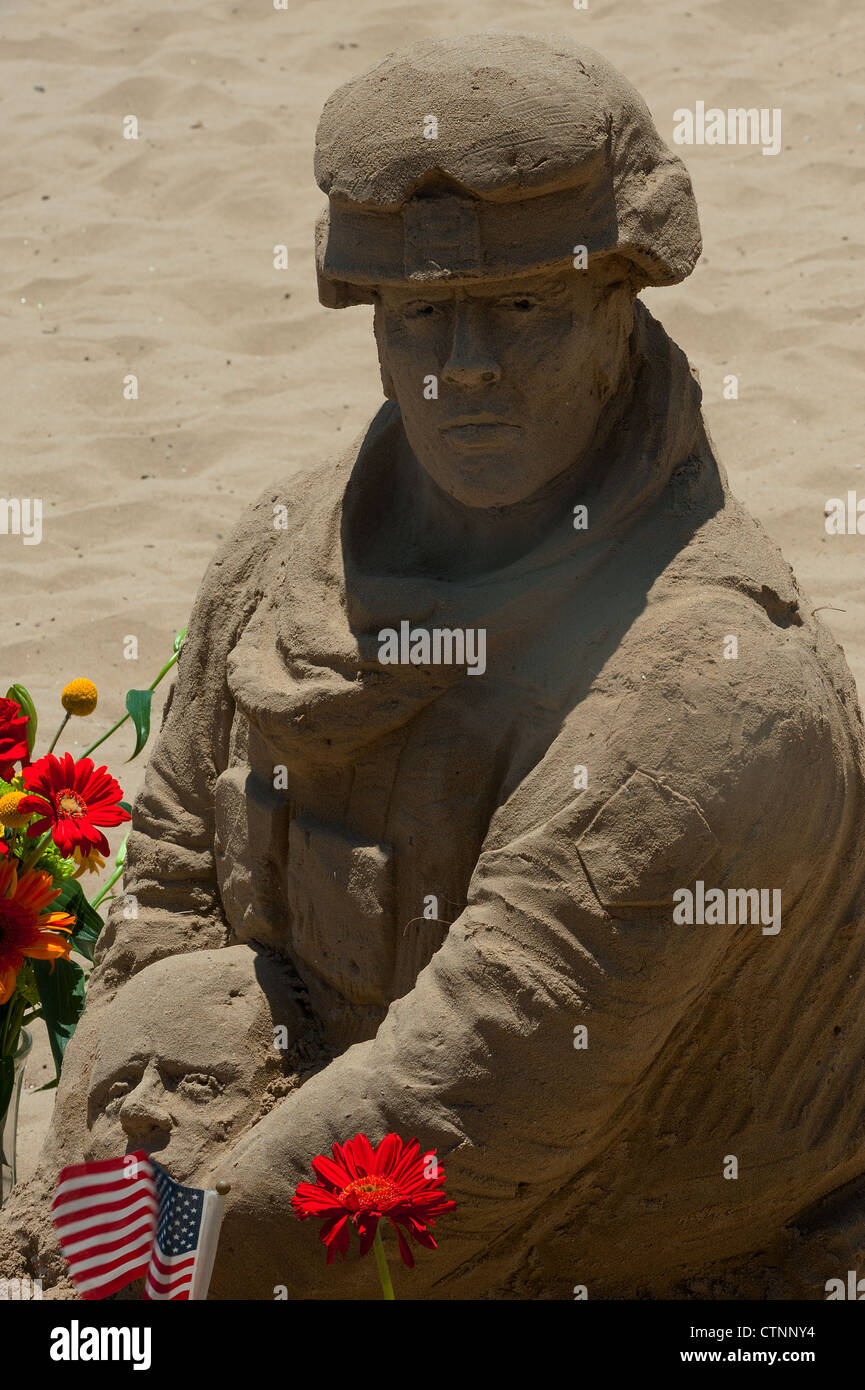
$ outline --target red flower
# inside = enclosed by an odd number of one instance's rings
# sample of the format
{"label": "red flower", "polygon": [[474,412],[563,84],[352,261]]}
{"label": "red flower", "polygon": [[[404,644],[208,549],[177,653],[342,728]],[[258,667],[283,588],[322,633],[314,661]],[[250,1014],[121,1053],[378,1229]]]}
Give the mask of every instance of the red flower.
{"label": "red flower", "polygon": [[22,771],[27,794],[19,804],[18,811],[40,813],[41,818],[28,826],[27,835],[35,837],[50,829],[54,841],[64,856],[71,856],[77,846],[85,856],[95,849],[104,855],[109,853],[108,841],[96,826],[117,826],[131,817],[119,804],[123,794],[121,787],[104,766],[95,770],[92,759],[86,757],[77,762],[67,753],[60,759],[50,753]]}
{"label": "red flower", "polygon": [[299,1183],[291,1203],[298,1218],[324,1217],[319,1239],[327,1248],[327,1264],[332,1262],[338,1250],[343,1260],[349,1248],[352,1223],[359,1232],[361,1257],[371,1250],[380,1218],[386,1217],[396,1230],[403,1263],[412,1268],[415,1262],[404,1233],[432,1250],[437,1246],[428,1229],[440,1215],[457,1205],[443,1194],[444,1174],[433,1151],[421,1155],[415,1138],[405,1145],[399,1136],[389,1133],[374,1151],[367,1137],[358,1133],[353,1140],[332,1146],[333,1159],[319,1155],[310,1164],[318,1179],[317,1184]]}
{"label": "red flower", "polygon": [[0,778],[5,781],[10,781],[14,774],[14,762],[28,758],[28,745],[26,729],[29,716],[22,714],[20,704],[10,699],[0,697]]}
{"label": "red flower", "polygon": [[52,961],[61,958],[68,959],[71,949],[69,936],[75,921],[68,913],[49,911],[61,890],[54,887],[50,873],[29,870],[19,877],[17,861],[12,858],[0,866],[0,1006],[11,998],[16,986],[18,973],[26,957]]}

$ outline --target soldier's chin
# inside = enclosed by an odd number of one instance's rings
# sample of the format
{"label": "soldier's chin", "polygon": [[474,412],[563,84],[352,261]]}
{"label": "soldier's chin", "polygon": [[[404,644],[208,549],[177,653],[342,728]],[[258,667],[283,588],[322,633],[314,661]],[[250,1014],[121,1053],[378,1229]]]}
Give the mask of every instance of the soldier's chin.
{"label": "soldier's chin", "polygon": [[477,509],[486,509],[513,506],[528,499],[536,490],[538,484],[527,476],[524,453],[515,454],[499,449],[490,450],[454,451],[445,461],[440,457],[427,470],[441,489],[449,496],[465,506]]}

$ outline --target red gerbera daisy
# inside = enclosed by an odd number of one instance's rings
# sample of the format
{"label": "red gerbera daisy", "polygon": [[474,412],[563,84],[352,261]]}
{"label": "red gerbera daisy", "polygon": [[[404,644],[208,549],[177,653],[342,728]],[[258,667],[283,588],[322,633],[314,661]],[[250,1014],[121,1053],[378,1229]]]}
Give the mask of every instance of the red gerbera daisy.
{"label": "red gerbera daisy", "polygon": [[319,1239],[327,1248],[327,1264],[331,1263],[338,1251],[343,1259],[349,1249],[351,1224],[359,1231],[361,1257],[372,1248],[380,1219],[387,1218],[396,1230],[403,1262],[411,1268],[415,1263],[406,1235],[433,1250],[437,1244],[428,1230],[439,1216],[457,1205],[446,1198],[443,1190],[444,1174],[433,1150],[422,1155],[415,1139],[406,1144],[395,1134],[387,1134],[374,1151],[366,1136],[358,1133],[353,1140],[332,1146],[333,1159],[318,1155],[311,1164],[319,1182],[299,1184],[291,1203],[299,1219],[324,1217]]}
{"label": "red gerbera daisy", "polygon": [[0,779],[9,782],[14,774],[14,762],[21,760],[26,760],[28,755],[28,744],[26,728],[28,721],[28,715],[22,713],[20,705],[16,701],[6,698],[0,698]]}
{"label": "red gerbera daisy", "polygon": [[48,754],[22,771],[27,794],[18,805],[19,812],[39,813],[41,818],[28,827],[27,836],[37,836],[50,829],[54,841],[64,856],[71,856],[77,846],[85,856],[95,849],[104,855],[109,853],[108,841],[97,826],[115,826],[131,818],[119,804],[123,794],[121,787],[104,766],[94,770],[93,760],[86,757],[77,762],[67,753],[61,758]]}

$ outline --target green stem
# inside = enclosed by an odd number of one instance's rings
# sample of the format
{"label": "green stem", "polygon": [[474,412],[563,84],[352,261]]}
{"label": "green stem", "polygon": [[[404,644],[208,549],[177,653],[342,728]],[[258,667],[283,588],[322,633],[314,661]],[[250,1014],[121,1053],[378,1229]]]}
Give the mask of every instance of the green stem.
{"label": "green stem", "polygon": [[376,1230],[374,1241],[374,1248],[379,1275],[382,1286],[384,1299],[396,1301],[389,1271],[386,1256],[382,1242],[379,1225]]}
{"label": "green stem", "polygon": [[127,713],[112,726],[108,731],[89,747],[84,752],[81,756],[86,757],[90,755],[101,743],[105,741],[131,716]]}
{"label": "green stem", "polygon": [[48,754],[52,753],[57,743],[71,716],[71,712],[66,712],[65,716],[60,725],[52,741],[48,750]]}
{"label": "green stem", "polygon": [[22,1018],[26,1008],[26,1002],[21,996],[13,995],[8,1004],[5,1015],[2,1042],[0,1046],[0,1056],[13,1056],[18,1046],[18,1039],[22,1023]]}
{"label": "green stem", "polygon": [[[84,752],[81,756],[87,757],[106,740],[132,716],[127,712]],[[177,661],[179,654],[179,649],[165,665],[151,684],[147,689],[153,691],[168,672]]]}
{"label": "green stem", "polygon": [[95,899],[91,901],[90,906],[96,909],[108,893],[109,890],[122,874],[124,866],[122,865],[117,867],[108,880],[101,891]]}

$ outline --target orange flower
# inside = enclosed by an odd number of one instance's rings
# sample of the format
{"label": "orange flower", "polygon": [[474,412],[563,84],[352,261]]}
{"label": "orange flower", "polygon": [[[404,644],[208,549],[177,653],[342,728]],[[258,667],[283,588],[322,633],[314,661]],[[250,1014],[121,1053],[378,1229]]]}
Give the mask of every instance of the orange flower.
{"label": "orange flower", "polygon": [[71,943],[62,933],[69,933],[74,925],[74,918],[63,912],[49,912],[49,907],[61,890],[54,888],[50,873],[30,869],[18,878],[18,860],[8,858],[0,862],[0,1005],[6,1003],[14,992],[17,976],[26,957],[53,961],[59,958],[69,959]]}

